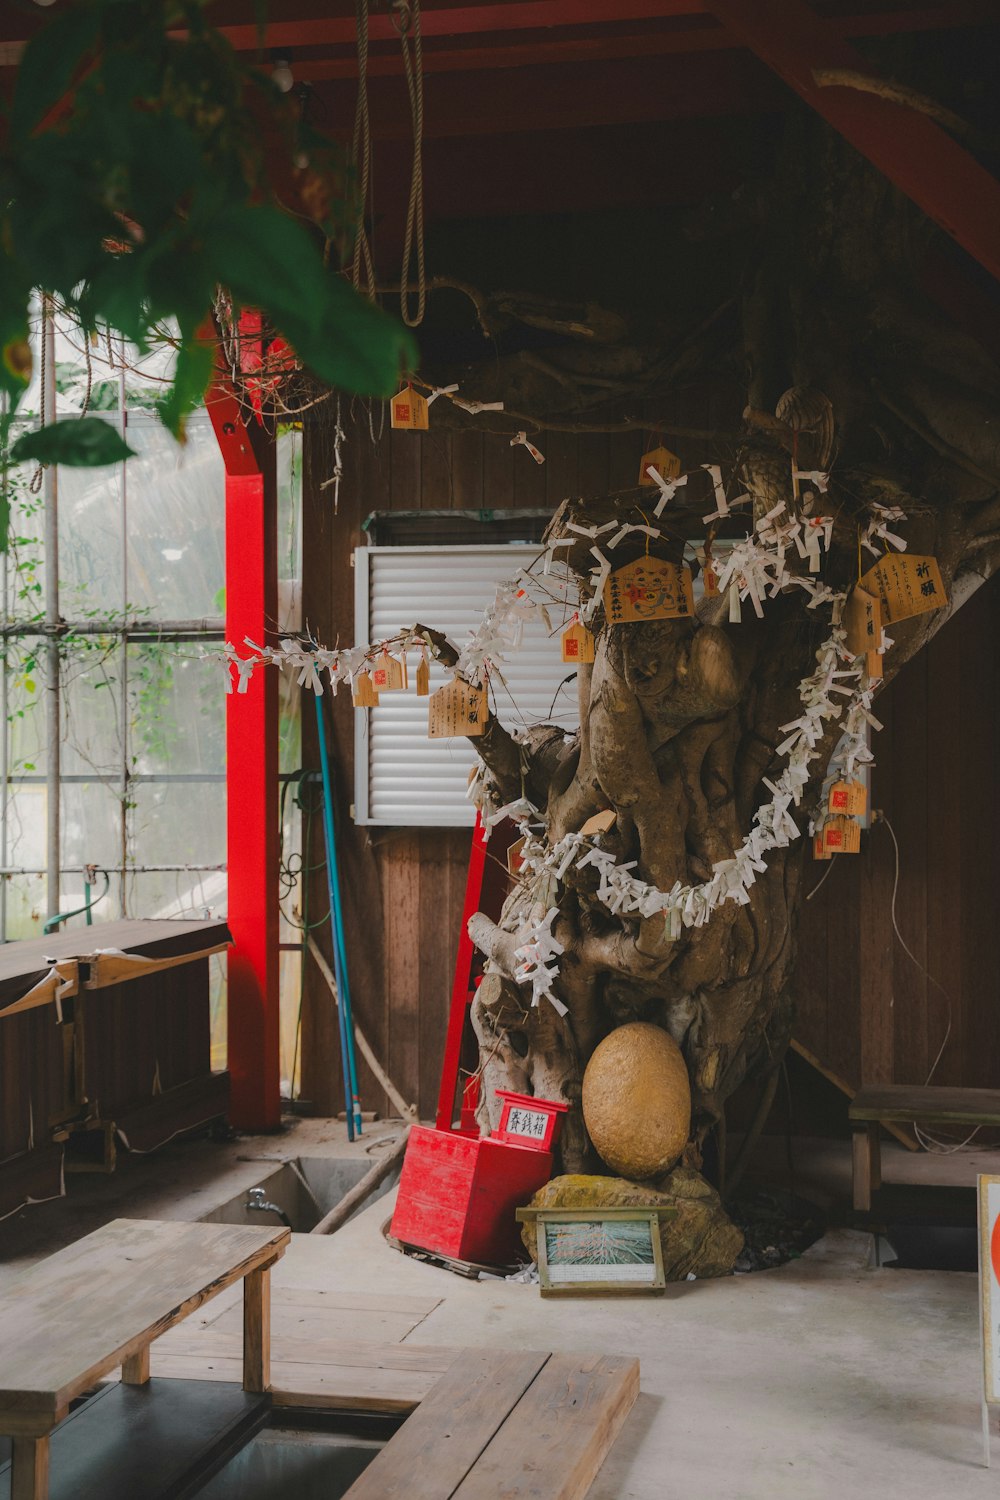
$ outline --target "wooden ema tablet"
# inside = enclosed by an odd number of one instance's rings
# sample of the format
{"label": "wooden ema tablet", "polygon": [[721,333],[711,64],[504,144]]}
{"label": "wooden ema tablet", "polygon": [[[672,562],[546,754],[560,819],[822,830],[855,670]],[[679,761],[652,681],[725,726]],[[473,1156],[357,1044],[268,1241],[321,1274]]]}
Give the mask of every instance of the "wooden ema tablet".
{"label": "wooden ema tablet", "polygon": [[374,689],[371,675],[366,669],[355,674],[352,697],[354,707],[368,707],[377,706],[379,698]]}
{"label": "wooden ema tablet", "polygon": [[392,400],[390,404],[391,427],[395,429],[414,430],[427,430],[429,426],[428,404],[425,398],[408,384]]}
{"label": "wooden ema tablet", "polygon": [[377,658],[371,671],[372,684],[377,693],[404,689],[406,685],[406,675],[404,666],[399,660],[384,650]]}
{"label": "wooden ema tablet", "polygon": [[615,824],[617,815],[613,809],[606,809],[595,814],[586,821],[579,831],[582,837],[593,837],[610,829]]}
{"label": "wooden ema tablet", "polygon": [[867,789],[862,781],[838,781],[831,786],[828,798],[828,811],[832,814],[842,814],[852,817],[864,816],[867,806]]}
{"label": "wooden ema tablet", "polygon": [[876,593],[858,584],[852,591],[845,604],[842,621],[846,634],[847,649],[856,657],[864,653],[876,653],[881,641],[882,625],[882,610],[881,603]]}
{"label": "wooden ema tablet", "polygon": [[608,623],[613,624],[692,616],[693,612],[692,580],[689,569],[652,556],[639,558],[610,574],[604,585],[603,599]]}
{"label": "wooden ema tablet", "polygon": [[416,669],[416,696],[429,696],[430,667],[426,653],[422,653]]}
{"label": "wooden ema tablet", "polygon": [[860,826],[854,819],[841,815],[835,815],[827,820],[823,827],[823,845],[826,852],[830,854],[860,853]]}
{"label": "wooden ema tablet", "polygon": [[562,633],[562,658],[563,662],[593,663],[595,659],[595,644],[593,634],[577,620]]}
{"label": "wooden ema tablet", "polygon": [[860,585],[870,594],[877,595],[880,600],[884,622],[892,623],[946,606],[948,602],[937,561],[934,557],[892,553],[885,556],[863,578]]}
{"label": "wooden ema tablet", "polygon": [[430,696],[428,707],[428,738],[464,736],[477,737],[483,735],[488,708],[486,689],[466,682],[458,677]]}
{"label": "wooden ema tablet", "polygon": [[681,463],[679,458],[664,446],[660,446],[643,455],[640,464],[638,484],[641,486],[656,487],[656,480],[647,472],[651,467],[665,480],[677,478],[681,473]]}

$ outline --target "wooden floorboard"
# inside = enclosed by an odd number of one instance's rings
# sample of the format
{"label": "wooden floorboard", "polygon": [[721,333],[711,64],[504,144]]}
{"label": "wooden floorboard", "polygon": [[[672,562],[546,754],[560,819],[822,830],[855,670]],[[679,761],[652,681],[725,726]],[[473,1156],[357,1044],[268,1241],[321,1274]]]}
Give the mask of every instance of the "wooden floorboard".
{"label": "wooden floorboard", "polygon": [[544,1495],[545,1500],[583,1500],[636,1399],[639,1389],[639,1362],[631,1357],[610,1355],[552,1354],[456,1491],[452,1500],[533,1500]]}
{"label": "wooden floorboard", "polygon": [[382,1450],[348,1492],[348,1500],[444,1500],[460,1486],[506,1418],[517,1405],[547,1361],[547,1354],[534,1352],[503,1353],[489,1350],[467,1350],[460,1355],[447,1375],[439,1379],[419,1409]]}

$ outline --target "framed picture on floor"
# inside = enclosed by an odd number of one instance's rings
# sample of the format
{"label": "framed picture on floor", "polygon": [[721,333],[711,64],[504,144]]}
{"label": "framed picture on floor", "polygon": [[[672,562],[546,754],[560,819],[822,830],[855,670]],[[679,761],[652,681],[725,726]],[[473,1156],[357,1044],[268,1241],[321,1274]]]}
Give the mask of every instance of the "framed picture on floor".
{"label": "framed picture on floor", "polygon": [[537,1261],[542,1296],[658,1293],[666,1289],[660,1237],[661,1220],[675,1217],[676,1209],[664,1207],[639,1207],[631,1208],[567,1209],[518,1209],[518,1220],[535,1224],[537,1239]]}

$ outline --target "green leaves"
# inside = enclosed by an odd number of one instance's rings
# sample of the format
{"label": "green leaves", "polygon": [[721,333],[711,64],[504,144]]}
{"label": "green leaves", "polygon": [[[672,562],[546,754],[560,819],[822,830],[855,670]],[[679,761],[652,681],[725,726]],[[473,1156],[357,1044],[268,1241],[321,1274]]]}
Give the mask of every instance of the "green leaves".
{"label": "green leaves", "polygon": [[100,467],[123,461],[134,454],[115,429],[98,418],[84,417],[59,422],[24,434],[15,441],[10,451],[10,461],[15,463],[30,460],[46,465],[59,464],[76,467]]}
{"label": "green leaves", "polygon": [[184,340],[178,353],[173,382],[166,396],[156,402],[156,408],[164,424],[176,439],[183,440],[185,419],[200,404],[211,379],[215,355],[214,346],[192,337]]}
{"label": "green leaves", "polygon": [[215,218],[205,232],[205,248],[219,276],[243,305],[263,309],[294,349],[296,354],[320,379],[353,393],[389,396],[395,391],[401,369],[417,366],[416,348],[409,334],[383,311],[359,296],[344,279],[325,268],[318,248],[302,226],[279,210],[262,204],[233,207]]}

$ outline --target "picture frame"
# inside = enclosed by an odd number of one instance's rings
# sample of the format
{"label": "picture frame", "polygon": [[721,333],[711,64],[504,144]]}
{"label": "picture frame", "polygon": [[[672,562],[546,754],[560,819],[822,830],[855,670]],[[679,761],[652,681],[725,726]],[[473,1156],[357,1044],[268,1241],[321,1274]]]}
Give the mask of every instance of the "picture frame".
{"label": "picture frame", "polygon": [[664,1206],[581,1209],[517,1209],[518,1221],[535,1223],[537,1235],[537,1259],[541,1296],[636,1295],[662,1293],[666,1287],[659,1230],[662,1220],[676,1217],[677,1209]]}

